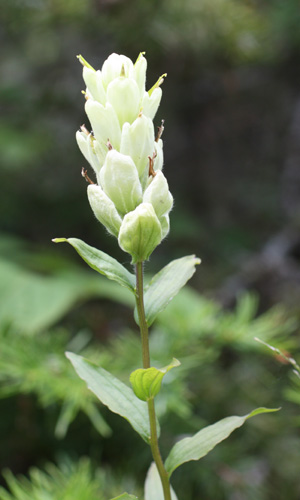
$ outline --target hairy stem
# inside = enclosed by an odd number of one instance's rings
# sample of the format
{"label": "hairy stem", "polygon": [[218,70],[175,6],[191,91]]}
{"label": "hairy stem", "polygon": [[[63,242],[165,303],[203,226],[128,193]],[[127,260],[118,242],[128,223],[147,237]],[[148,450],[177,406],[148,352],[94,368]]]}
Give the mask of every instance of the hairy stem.
{"label": "hairy stem", "polygon": [[[143,288],[143,263],[139,261],[136,265],[136,302],[139,321],[142,345],[142,350],[143,368],[150,368],[150,357],[149,342],[148,327],[146,322],[144,305]],[[159,448],[157,432],[154,398],[150,398],[147,402],[150,425],[150,445],[153,458],[160,476],[164,495],[164,500],[171,500],[170,485],[168,475],[163,463]]]}

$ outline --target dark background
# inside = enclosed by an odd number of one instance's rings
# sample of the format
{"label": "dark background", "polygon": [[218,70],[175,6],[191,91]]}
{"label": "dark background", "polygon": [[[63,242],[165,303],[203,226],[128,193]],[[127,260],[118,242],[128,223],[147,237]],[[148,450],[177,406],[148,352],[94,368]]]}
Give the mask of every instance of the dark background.
{"label": "dark background", "polygon": [[69,235],[81,237],[104,248],[109,245],[102,229],[95,227],[85,196],[85,186],[80,174],[83,160],[74,141],[74,133],[81,123],[86,122],[83,107],[81,68],[75,56],[80,53],[98,68],[112,51],[123,53],[135,60],[140,50],[145,50],[148,61],[148,87],[152,86],[158,75],[167,72],[168,76],[163,86],[164,96],[156,118],[157,126],[165,118],[165,172],[175,199],[175,206],[172,216],[172,231],[160,254],[195,252],[204,259],[202,286],[219,285],[221,277],[238,268],[239,257],[261,248],[271,236],[287,225],[297,223],[299,216],[299,148],[298,143],[299,121],[299,6],[297,1],[248,2],[198,1],[177,2],[173,0],[157,2],[141,1],[20,1],[13,0],[2,4],[1,115],[1,227],[5,231],[45,245],[53,235]]}

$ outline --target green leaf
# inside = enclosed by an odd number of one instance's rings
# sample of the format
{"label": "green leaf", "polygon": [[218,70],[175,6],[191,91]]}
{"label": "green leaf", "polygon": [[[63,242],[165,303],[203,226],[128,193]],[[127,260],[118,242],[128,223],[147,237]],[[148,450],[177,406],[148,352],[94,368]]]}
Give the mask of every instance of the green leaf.
{"label": "green leaf", "polygon": [[131,373],[130,377],[130,381],[133,387],[134,392],[137,397],[143,401],[147,401],[149,398],[154,397],[159,393],[161,386],[162,380],[165,374],[173,368],[178,366],[181,364],[177,359],[173,358],[173,361],[167,366],[163,368],[159,369],[152,367],[145,369],[138,369]]}
{"label": "green leaf", "polygon": [[[200,260],[193,255],[191,255],[172,261],[153,277],[145,291],[144,297],[146,321],[149,327],[153,323],[158,313],[165,309],[168,304],[193,275],[195,271],[195,266],[201,262]],[[135,317],[137,322],[137,313],[135,310]]]}
{"label": "green leaf", "polygon": [[[163,490],[160,477],[156,466],[154,462],[152,462],[147,474],[144,491],[145,495],[145,500],[164,500]],[[171,486],[171,500],[178,500],[176,494]]]}
{"label": "green leaf", "polygon": [[135,294],[135,276],[131,273],[122,265],[118,261],[107,254],[95,248],[88,245],[84,242],[75,238],[56,238],[51,241],[57,243],[64,242],[68,242],[91,268],[104,275],[109,279],[117,282],[121,285],[127,288]]}
{"label": "green leaf", "polygon": [[216,423],[201,430],[193,436],[183,439],[174,445],[165,463],[165,467],[170,477],[175,469],[184,463],[193,460],[198,460],[208,454],[216,445],[224,440],[236,429],[242,426],[246,420],[258,414],[263,413],[278,411],[278,409],[259,408],[244,416],[233,416],[225,418]]}
{"label": "green leaf", "polygon": [[138,500],[138,498],[136,496],[128,494],[129,493],[123,493],[123,494],[119,496],[114,498],[115,499],[110,499],[113,500]]}
{"label": "green leaf", "polygon": [[102,368],[97,366],[80,356],[67,352],[66,355],[72,364],[79,377],[86,382],[89,389],[97,396],[99,400],[113,412],[125,418],[147,443],[149,443],[150,437],[150,427],[147,404],[139,400],[131,389],[111,374]]}

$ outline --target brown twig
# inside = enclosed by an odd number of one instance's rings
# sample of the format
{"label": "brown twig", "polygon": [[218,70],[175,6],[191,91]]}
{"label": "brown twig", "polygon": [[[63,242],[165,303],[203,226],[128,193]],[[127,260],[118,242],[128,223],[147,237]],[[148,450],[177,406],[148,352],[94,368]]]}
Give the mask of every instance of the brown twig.
{"label": "brown twig", "polygon": [[95,183],[91,181],[91,180],[87,174],[87,170],[83,168],[82,167],[81,173],[82,177],[84,177],[86,181],[90,184],[95,184]]}
{"label": "brown twig", "polygon": [[162,135],[164,130],[164,122],[166,121],[162,120],[161,123],[162,124],[158,127],[158,131],[155,139],[155,142],[158,142]]}
{"label": "brown twig", "polygon": [[154,169],[154,160],[157,154],[158,153],[154,152],[152,157],[148,156],[149,162],[149,178],[150,176],[155,177],[156,175],[156,173]]}
{"label": "brown twig", "polygon": [[109,151],[110,151],[114,148],[113,147],[109,139],[108,138],[106,145]]}

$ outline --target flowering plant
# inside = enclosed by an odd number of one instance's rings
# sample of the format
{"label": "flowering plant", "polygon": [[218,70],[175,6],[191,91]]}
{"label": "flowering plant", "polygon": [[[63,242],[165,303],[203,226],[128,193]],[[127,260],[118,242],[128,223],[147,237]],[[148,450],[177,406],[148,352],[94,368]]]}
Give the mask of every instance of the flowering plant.
{"label": "flowering plant", "polygon": [[[143,366],[130,374],[132,389],[104,369],[73,353],[66,353],[77,373],[87,384],[90,390],[113,412],[125,418],[150,447],[153,459],[146,478],[144,500],[177,500],[176,495],[170,484],[170,478],[175,469],[185,462],[202,458],[249,418],[257,414],[274,410],[259,408],[244,416],[228,417],[199,431],[194,435],[177,441],[164,462],[161,455],[158,441],[160,430],[155,411],[155,396],[159,393],[164,376],[172,369],[181,365],[177,359],[173,359],[168,366],[161,368],[151,367],[148,329],[158,315],[193,275],[200,260],[192,255],[172,261],[152,278],[146,288],[143,282],[143,264],[168,233],[170,228],[169,215],[173,205],[173,198],[162,170],[163,164],[163,121],[155,135],[153,121],[159,106],[162,95],[161,85],[166,75],[162,75],[149,91],[145,90],[147,62],[142,52],[134,63],[124,55],[112,54],[104,63],[101,70],[95,70],[82,56],[78,57],[83,66],[83,76],[86,86],[84,93],[86,99],[85,110],[90,121],[93,133],[83,125],[75,135],[80,149],[92,168],[97,182],[92,182],[85,169],[81,172],[88,182],[88,199],[95,216],[118,241],[119,246],[130,255],[135,271],[134,275],[114,258],[76,238],[55,238],[55,242],[67,241],[92,268],[130,290],[134,294],[136,303],[135,319],[140,329]],[[127,500],[137,498],[125,492],[118,499]]]}
{"label": "flowering plant", "polygon": [[125,56],[112,54],[103,65],[102,71],[95,71],[80,55],[79,58],[83,65],[83,75],[87,88],[85,109],[94,131],[90,134],[84,125],[76,135],[77,141],[81,151],[94,170],[98,183],[88,186],[88,196],[91,207],[96,217],[107,229],[112,234],[117,237],[120,247],[132,256],[132,263],[147,260],[154,249],[169,232],[169,213],[173,204],[173,198],[169,190],[167,180],[162,172],[163,156],[161,135],[163,130],[163,124],[155,138],[153,120],[161,99],[162,92],[160,86],[165,75],[161,77],[148,93],[145,89],[146,73],[146,60],[141,53],[135,64]]}

